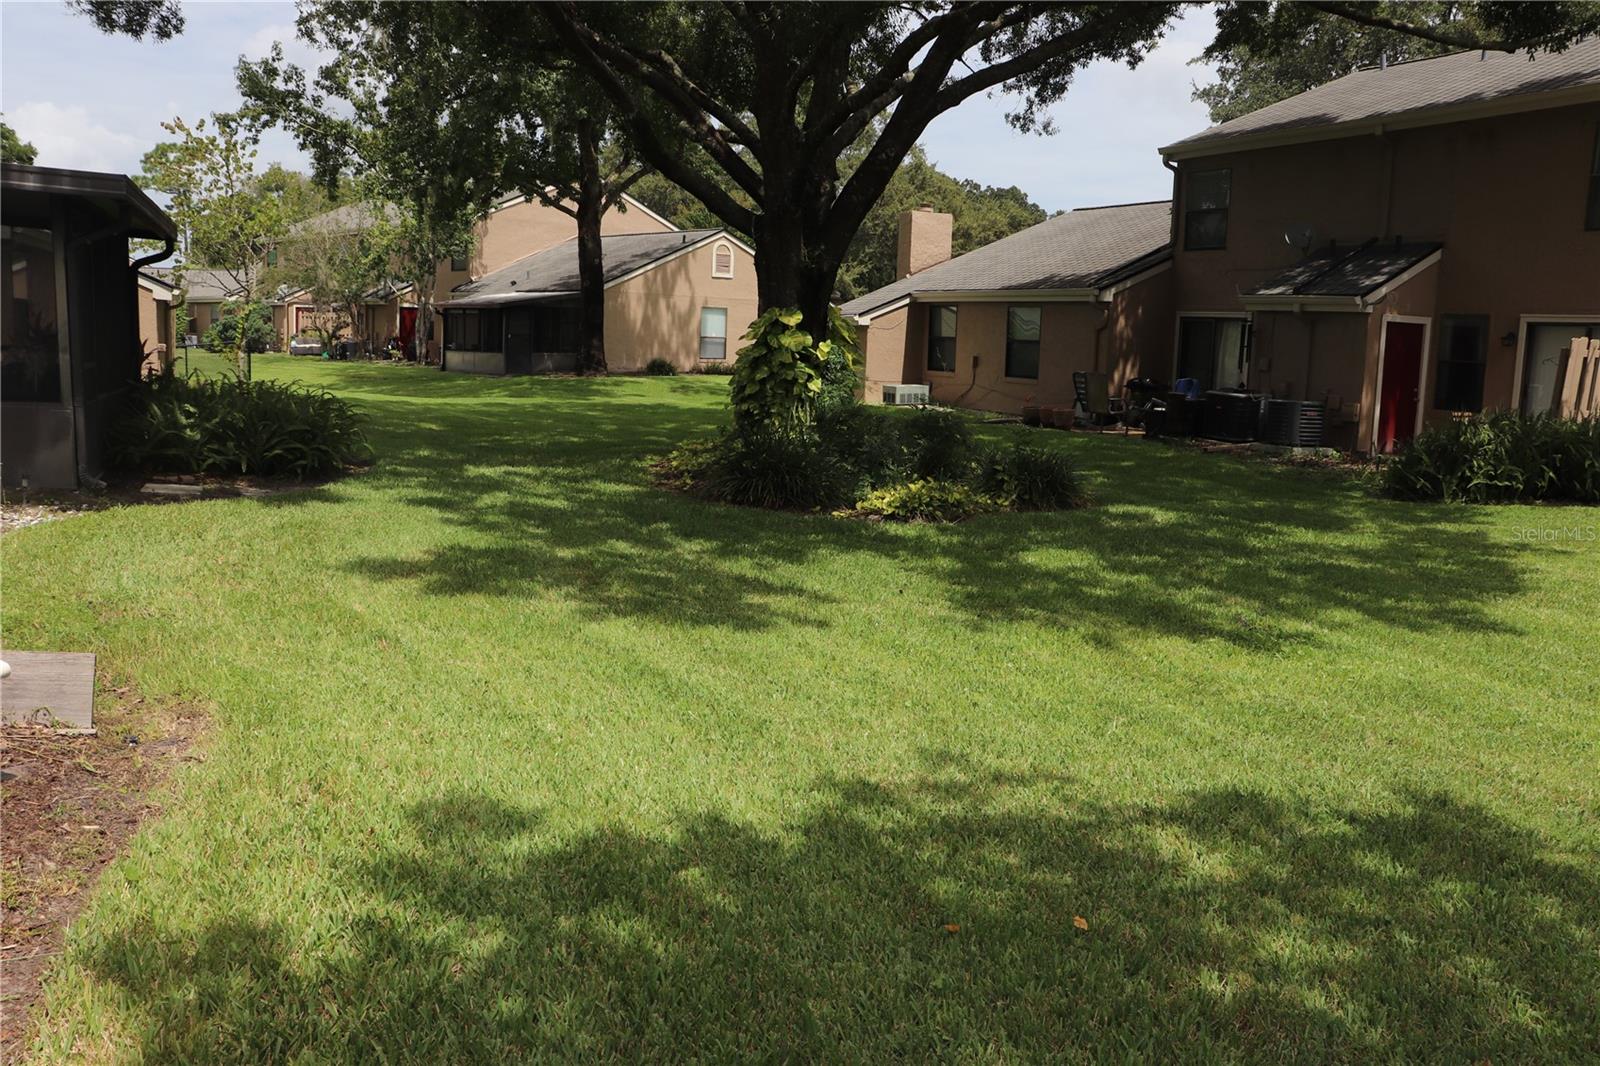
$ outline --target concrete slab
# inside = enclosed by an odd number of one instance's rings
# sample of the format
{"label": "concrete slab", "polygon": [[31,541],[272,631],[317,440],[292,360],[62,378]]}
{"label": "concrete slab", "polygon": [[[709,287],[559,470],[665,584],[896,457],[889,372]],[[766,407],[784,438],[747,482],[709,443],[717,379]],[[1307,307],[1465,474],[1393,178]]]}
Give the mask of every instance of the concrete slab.
{"label": "concrete slab", "polygon": [[7,724],[23,723],[86,731],[94,729],[92,713],[95,669],[95,655],[87,653],[29,652],[0,649],[0,659],[10,665],[11,673],[0,681],[0,722]]}

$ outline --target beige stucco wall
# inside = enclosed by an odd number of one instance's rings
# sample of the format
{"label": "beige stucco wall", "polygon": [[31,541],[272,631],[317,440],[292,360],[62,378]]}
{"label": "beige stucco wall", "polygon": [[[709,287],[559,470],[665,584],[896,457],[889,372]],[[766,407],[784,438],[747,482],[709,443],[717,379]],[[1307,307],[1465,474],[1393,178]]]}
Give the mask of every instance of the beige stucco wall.
{"label": "beige stucco wall", "polygon": [[138,324],[141,349],[146,355],[141,365],[141,376],[160,371],[164,362],[157,352],[157,345],[165,347],[165,361],[169,364],[176,348],[174,324],[175,316],[171,300],[158,300],[153,293],[142,285],[137,285]]}
{"label": "beige stucco wall", "polygon": [[[454,287],[502,268],[518,260],[573,238],[577,232],[575,218],[555,208],[536,201],[519,201],[491,211],[475,227],[475,245],[467,271],[452,270],[448,259],[439,264],[436,293],[442,298]],[[640,209],[622,205],[612,207],[602,217],[602,235],[666,232],[673,228]]]}
{"label": "beige stucco wall", "polygon": [[198,337],[202,337],[219,316],[221,305],[217,302],[189,302],[186,307],[191,320],[190,331]]}
{"label": "beige stucco wall", "polygon": [[[1318,243],[1354,244],[1372,237],[1443,242],[1445,249],[1433,280],[1371,312],[1361,353],[1363,420],[1369,422],[1382,313],[1416,314],[1433,320],[1424,383],[1431,422],[1448,416],[1432,409],[1442,315],[1488,315],[1490,324],[1483,398],[1488,408],[1515,406],[1516,348],[1503,346],[1499,338],[1518,330],[1521,315],[1600,315],[1600,232],[1583,229],[1586,189],[1600,116],[1600,102],[1507,116],[1182,161],[1179,170],[1230,169],[1232,185],[1227,249],[1189,252],[1181,246],[1183,181],[1175,182],[1181,240],[1174,267],[1179,311],[1223,311],[1243,308],[1237,294],[1295,262],[1301,253],[1283,241],[1289,225],[1311,225]],[[1355,394],[1348,382],[1339,381],[1342,392]]]}
{"label": "beige stucco wall", "polygon": [[883,384],[921,383],[920,368],[910,360],[907,336],[912,307],[908,306],[880,315],[858,329],[858,341],[863,353],[865,399],[869,402],[881,402]]}
{"label": "beige stucco wall", "polygon": [[744,334],[757,314],[757,285],[753,256],[734,244],[734,270],[732,279],[712,277],[714,241],[659,265],[641,275],[607,289],[605,339],[608,368],[618,372],[640,371],[652,358],[666,358],[682,369],[691,369],[698,363],[700,314],[703,307],[727,308],[727,359],[734,360]]}
{"label": "beige stucco wall", "polygon": [[[1073,372],[1107,372],[1115,395],[1125,380],[1146,373],[1158,374],[1171,360],[1171,296],[1166,273],[1160,273],[1101,302],[1032,302],[1041,308],[1040,362],[1038,379],[1009,378],[1004,374],[1008,301],[957,301],[956,364],[954,372],[931,371],[925,366],[929,304],[918,303],[873,319],[865,329],[866,399],[879,402],[885,383],[926,383],[935,402],[1017,414],[1026,402],[1067,407],[1074,401]],[[1015,305],[1030,305],[1026,299],[1017,299]]]}

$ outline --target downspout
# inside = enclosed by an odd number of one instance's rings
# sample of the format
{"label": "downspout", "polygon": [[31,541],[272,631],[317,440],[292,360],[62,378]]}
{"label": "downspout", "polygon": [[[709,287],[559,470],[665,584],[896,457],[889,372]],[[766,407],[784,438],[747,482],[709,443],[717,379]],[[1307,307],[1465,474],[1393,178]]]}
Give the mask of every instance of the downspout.
{"label": "downspout", "polygon": [[175,238],[164,238],[164,250],[133,260],[130,264],[130,269],[136,273],[144,266],[158,262],[173,255],[176,249]]}
{"label": "downspout", "polygon": [[[1173,173],[1173,183],[1170,215],[1169,244],[1173,259],[1173,269],[1175,274],[1177,265],[1176,258],[1178,238],[1180,175],[1178,166],[1169,158],[1163,155],[1162,164]],[[1177,378],[1179,365],[1178,336],[1174,334],[1174,344],[1170,364],[1173,379]],[[1181,322],[1181,310],[1176,277],[1172,283],[1173,309],[1177,321]],[[1163,374],[1164,379],[1168,376]]]}
{"label": "downspout", "polygon": [[1179,208],[1179,188],[1180,172],[1176,164],[1163,154],[1162,159],[1163,166],[1170,170],[1173,175],[1173,189],[1171,201],[1171,215],[1169,233],[1169,245],[1175,254],[1177,245]]}

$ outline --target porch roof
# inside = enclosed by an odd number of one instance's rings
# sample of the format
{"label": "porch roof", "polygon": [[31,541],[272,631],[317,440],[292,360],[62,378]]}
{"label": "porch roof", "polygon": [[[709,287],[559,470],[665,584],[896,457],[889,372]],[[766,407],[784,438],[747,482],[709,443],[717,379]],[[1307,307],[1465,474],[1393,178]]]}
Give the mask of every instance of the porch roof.
{"label": "porch roof", "polygon": [[1442,250],[1443,245],[1437,242],[1380,242],[1375,239],[1353,246],[1330,246],[1313,252],[1297,263],[1243,294],[1245,300],[1324,298],[1360,298],[1369,296],[1389,286]]}

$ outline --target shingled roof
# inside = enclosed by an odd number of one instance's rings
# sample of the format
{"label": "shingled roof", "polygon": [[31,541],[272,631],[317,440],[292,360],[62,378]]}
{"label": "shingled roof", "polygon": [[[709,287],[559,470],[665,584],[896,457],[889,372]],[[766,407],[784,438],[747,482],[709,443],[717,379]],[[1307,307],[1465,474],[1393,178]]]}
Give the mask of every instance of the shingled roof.
{"label": "shingled roof", "polygon": [[1600,99],[1600,36],[1574,44],[1564,52],[1512,53],[1473,51],[1361,70],[1213,127],[1161,149],[1164,156],[1181,158],[1241,149],[1264,141],[1322,139],[1364,130],[1382,123],[1389,125],[1425,125],[1458,120],[1498,104],[1527,109]]}
{"label": "shingled roof", "polygon": [[841,305],[845,315],[862,316],[919,292],[981,292],[1027,290],[1076,290],[1104,288],[1170,257],[1171,201],[1158,201],[1074,210],[1061,214],[1002,239],[899,280]]}
{"label": "shingled roof", "polygon": [[[575,294],[580,291],[577,242],[575,238],[526,257],[490,274],[456,287],[440,306],[465,308],[502,305]],[[611,284],[625,276],[703,244],[720,235],[727,237],[724,229],[699,229],[693,230],[602,236],[606,284]]]}

